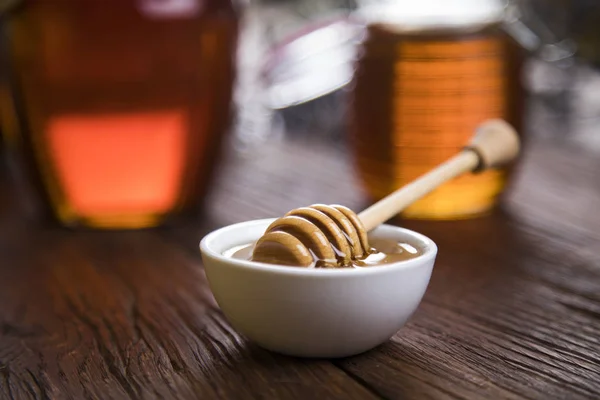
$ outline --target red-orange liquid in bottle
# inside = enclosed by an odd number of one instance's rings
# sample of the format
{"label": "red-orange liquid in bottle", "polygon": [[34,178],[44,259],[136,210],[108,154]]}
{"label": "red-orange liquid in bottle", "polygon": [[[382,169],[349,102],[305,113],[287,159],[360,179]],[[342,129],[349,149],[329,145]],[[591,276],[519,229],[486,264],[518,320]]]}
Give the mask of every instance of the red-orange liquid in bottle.
{"label": "red-orange liquid in bottle", "polygon": [[226,128],[229,113],[237,34],[237,15],[230,1],[184,0],[33,0],[26,2],[12,13],[7,28],[14,103],[21,122],[17,128],[25,158],[37,176],[41,193],[59,220],[66,225],[118,228],[132,228],[153,226],[196,207],[206,190],[212,167]]}

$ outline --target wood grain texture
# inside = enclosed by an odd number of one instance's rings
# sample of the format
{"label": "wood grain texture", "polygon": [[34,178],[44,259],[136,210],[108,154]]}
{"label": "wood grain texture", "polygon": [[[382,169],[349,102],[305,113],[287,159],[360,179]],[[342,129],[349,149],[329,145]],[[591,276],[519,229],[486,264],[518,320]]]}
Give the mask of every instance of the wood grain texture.
{"label": "wood grain texture", "polygon": [[[379,351],[337,364],[388,398],[403,398],[402,394],[420,393],[418,398],[570,398],[596,398],[600,392],[600,356],[598,349],[600,334],[600,316],[597,312],[600,305],[600,283],[598,266],[575,251],[580,245],[541,235],[537,232],[522,229],[516,224],[497,217],[489,217],[483,220],[447,224],[455,235],[445,235],[424,223],[404,223],[434,237],[440,247],[440,254],[427,295],[410,323]],[[577,276],[597,276],[586,284]],[[549,279],[548,271],[553,271],[554,278]],[[494,245],[481,245],[482,240]],[[404,379],[390,379],[395,376]]]}
{"label": "wood grain texture", "polygon": [[221,398],[226,399],[333,398],[346,399],[379,398],[328,361],[300,361],[269,353],[247,342],[231,329],[216,306],[198,258],[193,258],[150,231],[116,233],[100,232],[73,232],[29,226],[16,229],[12,212],[1,212],[0,271],[0,398],[75,399],[108,399],[137,398],[152,399]]}
{"label": "wood grain texture", "polygon": [[[409,324],[380,349],[335,364],[385,398],[574,398],[597,398],[600,394],[600,258],[597,252],[600,244],[600,220],[594,210],[600,206],[600,186],[594,177],[599,163],[592,155],[582,156],[581,151],[543,141],[531,144],[503,209],[489,216],[468,221],[432,222],[397,220],[393,222],[426,234],[438,243],[440,252],[430,286],[422,304]],[[335,149],[329,149],[330,155],[319,163],[306,161],[328,154],[313,155],[313,149],[324,150],[309,143],[284,143],[262,151],[264,156],[240,161],[242,168],[233,163],[222,174],[221,184],[211,205],[211,216],[223,224],[238,222],[237,212],[245,210],[256,218],[281,215],[293,208],[317,202],[338,202],[359,210],[368,203],[357,183],[352,180],[351,160]],[[170,231],[165,237],[174,237],[192,253],[196,252],[196,238],[204,234],[199,226]],[[282,187],[274,187],[269,177],[287,156],[288,164],[282,173],[287,179]],[[303,197],[286,197],[294,178],[303,184]],[[273,204],[273,213],[264,212],[264,204]],[[252,171],[262,171],[262,175],[254,176]],[[272,194],[279,189],[283,195]]]}
{"label": "wood grain texture", "polygon": [[9,182],[0,179],[0,399],[170,398],[279,399],[293,398],[354,399],[384,398],[399,399],[595,399],[600,395],[600,219],[597,213],[600,188],[594,176],[600,161],[545,142],[533,144],[503,212],[470,221],[443,222],[393,221],[428,235],[438,243],[440,252],[428,292],[413,318],[392,340],[368,353],[342,360],[300,360],[264,351],[234,332],[221,314],[207,286],[197,246],[202,235],[217,227],[249,219],[279,216],[293,208],[316,203],[341,203],[359,211],[369,203],[352,177],[352,163],[341,149],[287,140],[242,157],[230,154],[202,218],[180,226],[133,232],[72,232],[23,222],[22,211]]}

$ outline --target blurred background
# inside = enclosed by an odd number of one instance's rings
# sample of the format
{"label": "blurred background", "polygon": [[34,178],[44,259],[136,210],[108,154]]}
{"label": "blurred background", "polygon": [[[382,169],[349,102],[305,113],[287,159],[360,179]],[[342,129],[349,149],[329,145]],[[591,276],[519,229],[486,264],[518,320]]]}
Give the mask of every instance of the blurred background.
{"label": "blurred background", "polygon": [[[31,217],[70,227],[125,229],[160,226],[205,213],[207,206],[225,222],[280,214],[300,205],[296,201],[337,202],[359,208],[406,184],[456,153],[469,139],[477,125],[487,118],[505,118],[518,129],[526,146],[523,158],[539,137],[582,153],[600,154],[600,27],[600,3],[593,0],[245,0],[0,0],[2,72],[0,110],[2,161]],[[508,169],[456,179],[407,209],[404,217],[439,220],[471,218],[486,214],[500,205],[519,171],[520,162]],[[250,210],[240,210],[233,199],[242,197],[255,206]],[[324,178],[337,182],[328,192]]]}

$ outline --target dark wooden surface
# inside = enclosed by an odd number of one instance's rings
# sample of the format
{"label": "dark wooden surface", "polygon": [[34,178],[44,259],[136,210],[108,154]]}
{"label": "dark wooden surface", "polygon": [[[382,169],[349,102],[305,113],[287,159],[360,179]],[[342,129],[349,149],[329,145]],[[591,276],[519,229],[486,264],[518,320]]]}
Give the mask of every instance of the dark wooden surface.
{"label": "dark wooden surface", "polygon": [[432,237],[441,249],[428,291],[413,318],[391,341],[365,354],[342,360],[303,360],[271,354],[248,342],[229,327],[209,291],[196,244],[211,229],[242,220],[281,215],[289,209],[317,202],[342,203],[359,210],[368,203],[352,177],[352,163],[340,149],[286,140],[242,157],[229,154],[203,217],[180,227],[131,232],[74,232],[25,222],[11,182],[3,174],[0,199],[0,399],[121,399],[125,398],[170,399],[202,398],[245,399],[447,399],[592,399],[600,397],[600,239],[600,158],[544,140],[531,143],[516,182],[501,211],[483,218],[453,222],[395,221]]}

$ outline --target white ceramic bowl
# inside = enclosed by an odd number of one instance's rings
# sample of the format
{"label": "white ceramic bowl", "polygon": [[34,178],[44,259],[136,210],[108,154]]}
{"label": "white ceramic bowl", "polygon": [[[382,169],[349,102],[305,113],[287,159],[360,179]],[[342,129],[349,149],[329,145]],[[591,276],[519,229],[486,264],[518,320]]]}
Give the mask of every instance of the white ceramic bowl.
{"label": "white ceramic bowl", "polygon": [[412,231],[384,224],[370,232],[369,237],[381,237],[408,241],[424,250],[423,254],[413,259],[383,266],[360,269],[311,269],[271,265],[226,257],[221,254],[232,247],[256,241],[274,219],[264,219],[235,224],[216,230],[202,239],[200,248],[210,287],[220,307],[234,329],[264,348],[283,354],[302,357],[333,358],[353,355],[367,351],[385,342],[401,328],[417,308],[427,288],[437,253],[437,247],[431,239]]}

